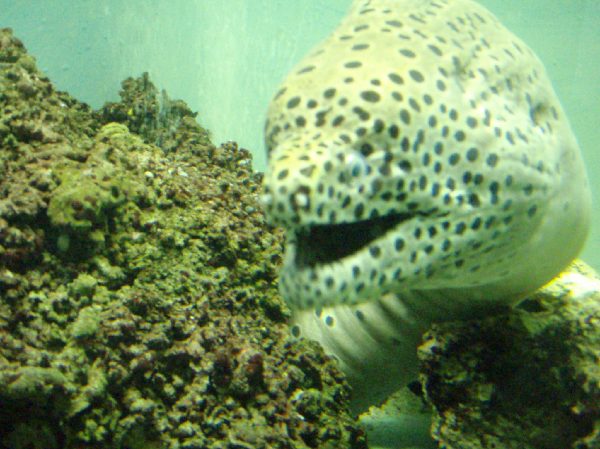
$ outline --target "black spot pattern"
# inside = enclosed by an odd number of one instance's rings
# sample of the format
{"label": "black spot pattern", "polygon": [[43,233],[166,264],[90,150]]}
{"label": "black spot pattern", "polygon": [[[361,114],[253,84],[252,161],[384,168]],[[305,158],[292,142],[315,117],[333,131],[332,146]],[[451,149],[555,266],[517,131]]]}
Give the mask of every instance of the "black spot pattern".
{"label": "black spot pattern", "polygon": [[[292,231],[297,252],[294,261],[284,270],[281,278],[283,295],[304,307],[326,299],[348,304],[370,295],[375,297],[407,280],[418,286],[427,281],[464,276],[466,285],[485,283],[482,273],[511,273],[514,268],[509,261],[517,241],[525,241],[529,223],[539,221],[554,181],[560,174],[560,162],[552,153],[562,119],[557,102],[539,93],[538,84],[547,82],[543,71],[526,46],[505,32],[494,18],[478,5],[444,0],[429,1],[411,12],[389,4],[384,10],[377,1],[365,1],[354,18],[343,25],[325,45],[305,59],[274,97],[265,132],[271,167],[265,178],[266,212],[273,222]],[[327,326],[336,326],[333,314],[320,317]],[[357,321],[366,320],[362,310],[355,311]]]}
{"label": "black spot pattern", "polygon": [[409,74],[412,79],[418,83],[421,83],[425,80],[424,76],[421,72],[417,70],[411,69],[410,71],[409,69]]}
{"label": "black spot pattern", "polygon": [[377,92],[369,90],[370,91],[364,91],[360,93],[360,96],[364,101],[372,103],[376,103],[380,101],[381,97]]}

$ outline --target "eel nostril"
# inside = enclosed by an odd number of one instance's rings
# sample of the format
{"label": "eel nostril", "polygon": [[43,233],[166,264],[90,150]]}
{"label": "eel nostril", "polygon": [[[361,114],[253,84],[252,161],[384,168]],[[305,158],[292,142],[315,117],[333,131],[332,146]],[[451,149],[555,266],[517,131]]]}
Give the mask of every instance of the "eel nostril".
{"label": "eel nostril", "polygon": [[310,210],[311,203],[310,198],[310,188],[306,186],[300,186],[296,191],[296,192],[290,195],[290,202],[294,211],[297,212],[300,210],[306,211]]}

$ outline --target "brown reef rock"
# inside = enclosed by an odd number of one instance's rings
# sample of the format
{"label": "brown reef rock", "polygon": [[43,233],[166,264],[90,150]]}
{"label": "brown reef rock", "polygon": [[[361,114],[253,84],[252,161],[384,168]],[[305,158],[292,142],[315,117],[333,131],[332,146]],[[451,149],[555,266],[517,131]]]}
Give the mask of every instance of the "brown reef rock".
{"label": "brown reef rock", "polygon": [[257,202],[260,178],[252,172],[250,154],[231,143],[215,147],[186,105],[158,93],[146,75],[123,82],[122,102],[109,104],[97,112],[54,88],[9,29],[0,30],[0,448],[20,449],[45,448],[223,448],[228,449],[299,448],[365,449],[365,438],[347,411],[348,388],[336,367],[315,344],[289,341],[286,326],[287,311],[277,293],[276,274],[281,252],[281,236],[266,225]]}
{"label": "brown reef rock", "polygon": [[600,277],[583,263],[577,262],[549,284],[526,299],[508,313],[476,321],[435,325],[425,336],[418,352],[422,362],[421,379],[426,398],[434,410],[432,433],[442,448],[455,449],[599,449],[600,442]]}

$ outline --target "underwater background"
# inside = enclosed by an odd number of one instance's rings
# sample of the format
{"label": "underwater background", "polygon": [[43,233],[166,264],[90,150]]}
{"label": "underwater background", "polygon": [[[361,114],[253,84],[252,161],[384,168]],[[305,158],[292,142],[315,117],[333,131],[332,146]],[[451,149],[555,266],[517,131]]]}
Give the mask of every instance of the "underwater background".
{"label": "underwater background", "polygon": [[[305,0],[297,2],[282,0],[174,0],[88,1],[52,0],[0,0],[0,26],[10,26],[37,59],[40,69],[50,77],[58,88],[97,108],[108,100],[116,100],[121,79],[147,71],[159,89],[166,89],[171,97],[185,100],[192,110],[198,111],[201,124],[210,131],[214,142],[236,141],[253,155],[255,170],[264,171],[263,121],[270,97],[291,67],[312,47],[329,33],[348,9],[352,0]],[[595,202],[592,229],[581,258],[600,270],[600,153],[597,146],[600,141],[600,2],[593,0],[481,0],[482,4],[494,12],[505,25],[533,48],[545,65],[580,143],[586,164]]]}
{"label": "underwater background", "polygon": [[[348,376],[318,342],[293,336],[294,311],[283,302],[277,287],[283,252],[283,232],[267,223],[259,201],[265,166],[263,125],[269,100],[288,71],[307,51],[334,29],[352,0],[226,0],[76,1],[0,0],[0,449],[430,449],[441,447],[452,449],[597,449],[600,439],[600,275],[581,261],[571,265],[551,282],[509,308],[431,326],[397,358],[401,365],[420,368],[418,378],[360,416],[352,405],[358,392]],[[545,64],[580,142],[595,199],[600,196],[600,156],[596,150],[600,101],[600,4],[596,1],[480,1],[535,50]],[[600,207],[596,201],[593,228],[582,258],[600,269]],[[379,381],[369,377],[365,391],[372,397]],[[321,321],[330,326],[335,322],[328,314]],[[426,0],[403,0],[410,6]]]}

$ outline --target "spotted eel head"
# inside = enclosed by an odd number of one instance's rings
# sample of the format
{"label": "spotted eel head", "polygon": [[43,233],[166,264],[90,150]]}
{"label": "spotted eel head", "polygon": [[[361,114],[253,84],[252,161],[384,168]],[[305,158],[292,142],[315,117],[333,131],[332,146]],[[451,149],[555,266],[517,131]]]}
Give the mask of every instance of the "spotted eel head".
{"label": "spotted eel head", "polygon": [[264,181],[264,205],[271,221],[287,230],[286,258],[281,275],[281,292],[294,308],[358,303],[396,291],[429,291],[475,301],[502,301],[536,289],[560,271],[580,250],[589,226],[590,194],[578,146],[543,67],[531,50],[497,21],[489,12],[471,0],[355,0],[350,12],[334,32],[291,72],[270,105],[266,127],[269,166]]}

